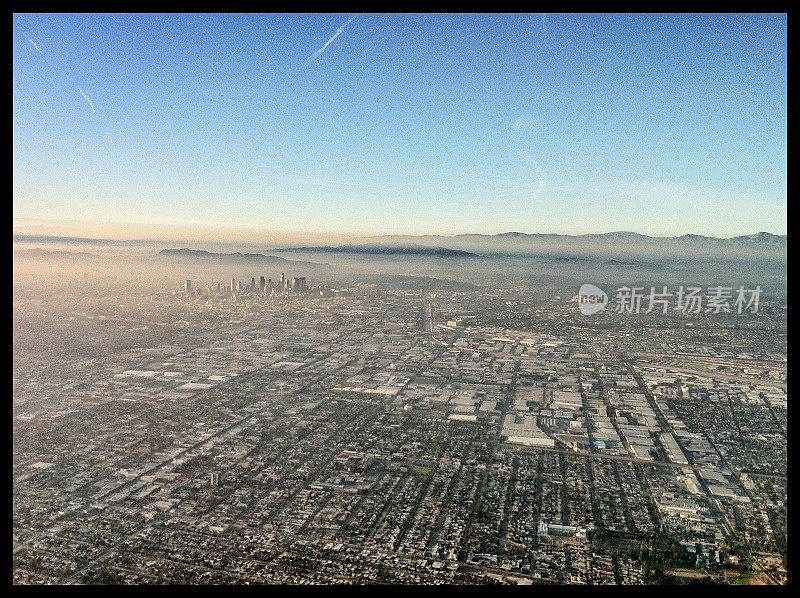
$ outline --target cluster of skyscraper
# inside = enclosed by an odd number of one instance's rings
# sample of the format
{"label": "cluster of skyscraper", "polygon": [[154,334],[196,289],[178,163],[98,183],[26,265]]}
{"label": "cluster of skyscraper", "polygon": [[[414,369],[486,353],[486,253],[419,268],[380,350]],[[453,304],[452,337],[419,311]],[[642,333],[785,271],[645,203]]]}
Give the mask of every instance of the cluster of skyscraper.
{"label": "cluster of skyscraper", "polygon": [[[273,283],[272,279],[267,279],[261,275],[258,282],[253,276],[249,283],[231,277],[229,285],[220,282],[206,286],[206,291],[218,294],[262,293],[268,295],[283,293],[304,293],[310,291],[306,277],[299,277],[287,278],[283,272],[279,282]],[[185,280],[184,291],[189,295],[196,294],[191,280]]]}

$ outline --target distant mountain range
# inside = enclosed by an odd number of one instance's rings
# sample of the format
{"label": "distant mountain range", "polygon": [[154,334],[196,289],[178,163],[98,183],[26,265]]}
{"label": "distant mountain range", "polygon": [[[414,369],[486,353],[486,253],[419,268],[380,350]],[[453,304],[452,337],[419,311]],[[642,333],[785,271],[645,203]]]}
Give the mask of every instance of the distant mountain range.
{"label": "distant mountain range", "polygon": [[[600,234],[566,235],[551,233],[536,233],[508,232],[496,234],[473,233],[453,235],[385,235],[362,238],[360,245],[344,245],[336,247],[303,247],[281,248],[280,251],[306,251],[346,253],[393,254],[411,254],[456,257],[476,257],[469,249],[490,250],[495,246],[518,247],[539,242],[599,243],[608,242],[623,245],[642,245],[699,246],[784,248],[787,244],[787,235],[775,235],[767,232],[724,238],[692,234],[670,237],[655,237],[629,231],[617,231]],[[111,245],[121,246],[156,244],[151,240],[120,240],[13,233],[13,242],[18,243]],[[266,256],[259,254],[215,254],[205,251],[207,259],[216,256],[245,256],[240,259],[262,259],[266,257],[280,258],[276,256]],[[200,251],[199,250],[166,250],[172,252]],[[261,258],[246,257],[260,255]]]}
{"label": "distant mountain range", "polygon": [[440,235],[389,235],[374,237],[373,242],[385,242],[412,240],[426,242],[433,239],[438,240],[446,239],[469,240],[525,241],[530,240],[552,240],[638,242],[648,243],[653,242],[700,242],[718,244],[759,244],[777,246],[785,246],[787,242],[787,235],[776,235],[765,232],[760,232],[755,234],[725,238],[713,237],[694,234],[689,234],[673,237],[655,237],[629,231],[615,231],[615,232],[578,235],[565,235],[553,233],[534,233],[508,232],[496,234],[481,234],[477,233],[459,234],[450,236]]}
{"label": "distant mountain range", "polygon": [[258,253],[242,253],[238,252],[230,253],[216,253],[203,250],[194,250],[186,248],[179,249],[162,249],[155,257],[159,259],[177,260],[206,261],[236,263],[253,263],[290,266],[296,267],[301,266],[329,267],[329,265],[316,262],[290,260],[277,256],[266,255]]}
{"label": "distant mountain range", "polygon": [[633,253],[666,252],[661,255],[689,255],[695,252],[737,254],[745,252],[779,256],[786,253],[787,236],[762,232],[751,235],[722,238],[691,234],[672,237],[656,237],[629,231],[616,231],[607,233],[576,235],[512,232],[492,234],[424,235],[391,235],[375,236],[363,241],[365,246],[396,247],[432,246],[478,253],[485,257],[494,256],[523,257],[543,254],[582,255],[589,253]]}
{"label": "distant mountain range", "polygon": [[100,260],[102,256],[86,252],[53,251],[37,248],[27,250],[15,250],[13,253],[14,258],[21,259],[27,258],[48,259],[70,259],[93,260]]}
{"label": "distant mountain range", "polygon": [[374,255],[421,255],[443,257],[464,257],[479,258],[483,256],[467,251],[440,247],[418,246],[390,246],[368,245],[344,245],[340,246],[312,246],[281,248],[274,251],[298,252],[341,253],[369,254]]}
{"label": "distant mountain range", "polygon": [[[67,244],[82,244],[112,246],[141,245],[145,245],[157,243],[159,241],[147,240],[121,240],[98,238],[92,238],[61,236],[30,234],[13,233],[13,242],[18,243]],[[165,243],[168,241],[160,241]]]}
{"label": "distant mountain range", "polygon": [[[186,248],[179,249],[164,249],[149,258],[164,261],[230,263],[255,263],[265,265],[293,267],[317,267],[330,268],[329,264],[305,261],[291,260],[276,256],[266,255],[258,253],[215,253],[204,250],[194,250]],[[105,261],[115,258],[104,257],[93,253],[56,250],[49,250],[38,248],[31,249],[13,250],[14,259],[62,260],[83,261]]]}

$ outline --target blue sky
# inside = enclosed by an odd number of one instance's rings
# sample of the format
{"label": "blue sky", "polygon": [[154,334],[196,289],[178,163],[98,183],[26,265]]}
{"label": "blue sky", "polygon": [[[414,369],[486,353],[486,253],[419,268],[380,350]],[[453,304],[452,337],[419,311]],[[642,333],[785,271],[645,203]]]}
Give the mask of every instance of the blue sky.
{"label": "blue sky", "polygon": [[626,230],[656,235],[693,233],[726,236],[758,232],[786,233],[787,23],[786,15],[352,15],[48,15],[16,14],[13,18],[13,171],[15,228],[87,222],[102,226],[134,224],[159,230],[177,226],[360,233],[554,232],[572,234]]}

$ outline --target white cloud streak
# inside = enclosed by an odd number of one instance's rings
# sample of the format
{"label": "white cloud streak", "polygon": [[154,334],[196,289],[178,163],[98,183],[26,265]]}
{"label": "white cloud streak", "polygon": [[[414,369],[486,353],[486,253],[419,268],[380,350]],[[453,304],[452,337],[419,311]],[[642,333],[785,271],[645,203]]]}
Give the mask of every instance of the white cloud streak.
{"label": "white cloud streak", "polygon": [[523,114],[516,119],[514,123],[514,131],[518,132],[524,129],[530,129],[535,128],[538,124],[538,120],[535,118],[525,114]]}
{"label": "white cloud streak", "polygon": [[[540,125],[537,118],[523,114],[514,122],[514,132],[517,139],[517,153],[534,168],[539,177],[539,180],[524,184],[511,187],[499,192],[497,196],[502,197],[513,195],[517,195],[530,192],[534,201],[538,203],[545,203],[541,198],[541,194],[546,191],[556,189],[548,187],[548,174],[541,167],[537,161],[533,159],[529,153],[519,147],[519,134],[526,129],[534,129]],[[528,188],[536,186],[531,192]],[[546,17],[546,15],[543,15],[543,24]]]}
{"label": "white cloud streak", "polygon": [[26,34],[26,37],[38,52],[41,53],[41,51],[37,44],[29,37]]}
{"label": "white cloud streak", "polygon": [[[556,191],[573,190],[575,187],[565,186],[548,186],[539,188],[540,182],[535,182],[528,185],[520,186],[523,187],[528,187],[536,185],[538,193]],[[531,191],[527,189],[523,189],[521,190],[496,193],[495,197],[505,197],[519,195],[529,194]]]}
{"label": "white cloud streak", "polygon": [[117,149],[115,145],[113,140],[108,133],[107,131],[106,134],[108,138],[111,143],[114,150],[116,150]]}
{"label": "white cloud streak", "polygon": [[533,192],[533,200],[541,203],[545,203],[540,198],[542,193],[547,190],[548,175],[534,159],[528,153],[521,149],[519,152],[521,156],[533,166],[539,176],[539,182],[531,183],[530,186],[536,185],[536,188]]}
{"label": "white cloud streak", "polygon": [[530,187],[539,183],[535,182],[531,182],[533,183],[528,183],[520,185],[513,186],[503,190],[499,191],[498,194],[505,194],[512,191],[519,189]]}
{"label": "white cloud streak", "polygon": [[354,15],[354,16],[340,26],[329,40],[321,47],[308,58],[305,62],[305,66],[309,65],[312,62],[324,52],[327,48],[345,29],[358,15]]}
{"label": "white cloud streak", "polygon": [[82,96],[86,99],[90,106],[94,114],[95,110],[93,104],[86,94],[79,88],[78,89],[79,91]]}
{"label": "white cloud streak", "polygon": [[529,187],[535,186],[537,187],[536,191],[540,193],[544,192],[559,191],[565,191],[574,190],[574,187],[565,185],[557,186],[542,186],[540,181],[514,187],[499,192],[494,196],[499,197],[504,197],[527,194],[531,193]]}

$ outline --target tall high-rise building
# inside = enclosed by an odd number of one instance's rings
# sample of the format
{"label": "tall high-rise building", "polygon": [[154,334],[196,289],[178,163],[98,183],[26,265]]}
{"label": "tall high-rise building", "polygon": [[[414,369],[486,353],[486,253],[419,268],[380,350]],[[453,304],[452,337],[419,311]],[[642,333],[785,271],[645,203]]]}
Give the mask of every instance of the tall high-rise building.
{"label": "tall high-rise building", "polygon": [[419,324],[421,330],[425,332],[433,332],[435,322],[433,301],[429,298],[427,298],[421,312],[421,318]]}
{"label": "tall high-rise building", "polygon": [[263,292],[265,289],[266,285],[264,276],[260,276],[259,286],[259,290]]}
{"label": "tall high-rise building", "polygon": [[304,292],[307,290],[306,277],[295,277],[291,279],[291,289],[296,292]]}
{"label": "tall high-rise building", "polygon": [[187,294],[191,294],[192,290],[192,281],[188,279],[185,282],[185,290]]}
{"label": "tall high-rise building", "polygon": [[242,293],[243,291],[243,284],[241,280],[237,281],[236,282],[236,289],[238,293]]}
{"label": "tall high-rise building", "polygon": [[251,280],[250,289],[251,291],[255,291],[256,287],[256,281],[255,277],[252,277]]}
{"label": "tall high-rise building", "polygon": [[231,278],[230,285],[230,292],[232,293],[236,291],[236,280],[233,278]]}

